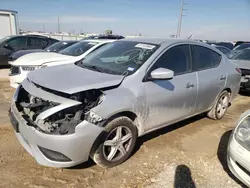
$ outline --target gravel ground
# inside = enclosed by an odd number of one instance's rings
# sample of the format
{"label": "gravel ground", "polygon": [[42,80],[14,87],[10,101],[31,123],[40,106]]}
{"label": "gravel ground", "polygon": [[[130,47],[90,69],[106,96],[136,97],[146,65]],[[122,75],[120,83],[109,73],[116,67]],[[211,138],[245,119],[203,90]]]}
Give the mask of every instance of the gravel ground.
{"label": "gravel ground", "polygon": [[241,187],[240,183],[229,173],[226,164],[226,149],[230,131],[235,127],[234,123],[241,113],[249,108],[250,97],[241,95],[238,96],[229,109],[227,114],[221,121],[214,121],[202,116],[198,116],[182,122],[154,132],[139,138],[134,152],[130,159],[121,165],[110,169],[103,169],[97,166],[91,161],[70,169],[60,169],[44,167],[37,164],[35,160],[23,149],[15,137],[13,129],[10,125],[7,113],[8,108],[13,89],[10,89],[8,81],[0,80],[0,159],[0,187],[7,188],[58,188],[81,188],[85,187],[106,188],[144,187],[149,188],[189,188],[199,187],[204,188],[219,188],[223,187],[230,188],[236,188]]}

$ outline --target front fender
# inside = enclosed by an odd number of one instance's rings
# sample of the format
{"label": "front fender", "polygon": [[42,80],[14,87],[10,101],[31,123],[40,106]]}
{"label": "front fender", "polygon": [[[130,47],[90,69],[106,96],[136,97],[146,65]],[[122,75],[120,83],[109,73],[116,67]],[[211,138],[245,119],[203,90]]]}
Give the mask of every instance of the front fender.
{"label": "front fender", "polygon": [[129,89],[125,88],[118,88],[120,87],[111,90],[105,91],[104,90],[105,98],[101,104],[93,108],[92,111],[99,115],[100,116],[105,119],[107,119],[116,114],[121,112],[128,111],[136,113],[135,106],[137,99],[136,101],[136,97]]}

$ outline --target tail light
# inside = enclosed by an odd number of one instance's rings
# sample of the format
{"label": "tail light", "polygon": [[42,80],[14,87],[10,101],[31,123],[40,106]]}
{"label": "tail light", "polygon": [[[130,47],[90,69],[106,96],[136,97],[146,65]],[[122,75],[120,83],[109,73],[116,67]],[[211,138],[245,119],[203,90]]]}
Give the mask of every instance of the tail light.
{"label": "tail light", "polygon": [[236,71],[241,74],[242,73],[240,68],[236,68]]}

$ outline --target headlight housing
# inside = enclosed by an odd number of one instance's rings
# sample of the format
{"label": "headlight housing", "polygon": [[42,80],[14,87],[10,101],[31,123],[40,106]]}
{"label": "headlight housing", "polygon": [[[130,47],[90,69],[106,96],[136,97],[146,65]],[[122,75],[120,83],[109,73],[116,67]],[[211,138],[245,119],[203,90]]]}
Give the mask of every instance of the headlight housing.
{"label": "headlight housing", "polygon": [[235,137],[236,141],[240,144],[246,149],[250,151],[250,116],[248,116],[244,118],[240,123],[237,128],[235,132]]}

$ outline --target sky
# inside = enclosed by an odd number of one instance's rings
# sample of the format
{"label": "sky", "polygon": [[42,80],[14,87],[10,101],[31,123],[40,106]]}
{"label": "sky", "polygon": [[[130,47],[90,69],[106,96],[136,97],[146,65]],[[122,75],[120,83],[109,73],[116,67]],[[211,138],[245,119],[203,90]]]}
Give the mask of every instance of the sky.
{"label": "sky", "polygon": [[[137,35],[140,33],[146,37],[168,37],[177,33],[178,20],[180,9],[181,0],[24,0],[1,0],[0,9],[8,9],[18,11],[18,17],[20,29],[36,31],[45,29],[46,32],[57,32],[57,17],[59,16],[61,31],[69,32],[102,33],[107,30],[112,30],[114,34],[120,34],[125,36],[130,35]],[[183,12],[185,15],[182,20],[181,37],[187,38],[192,34],[192,38],[215,40],[250,40],[250,0],[185,0],[186,5],[183,8],[188,9]]]}

